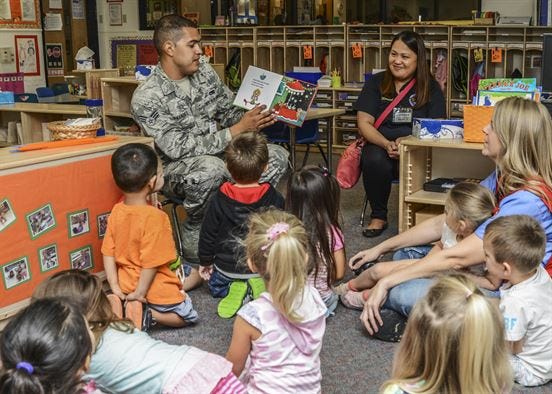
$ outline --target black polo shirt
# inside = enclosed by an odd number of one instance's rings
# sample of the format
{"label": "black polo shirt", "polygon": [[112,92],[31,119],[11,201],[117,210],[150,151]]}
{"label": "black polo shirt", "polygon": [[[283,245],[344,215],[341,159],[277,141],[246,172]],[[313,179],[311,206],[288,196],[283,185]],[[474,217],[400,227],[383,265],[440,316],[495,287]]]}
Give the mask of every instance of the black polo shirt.
{"label": "black polo shirt", "polygon": [[[445,100],[441,89],[438,83],[432,78],[430,82],[430,97],[428,102],[422,107],[415,109],[416,85],[406,95],[397,106],[400,108],[413,108],[412,118],[446,118],[446,109]],[[374,75],[366,82],[358,99],[353,107],[355,110],[365,112],[373,116],[377,120],[380,115],[391,102],[393,98],[381,97],[381,85],[383,81],[384,71]],[[412,134],[412,122],[408,123],[393,123],[393,110],[380,126],[378,130],[385,137],[389,140],[394,140],[400,137],[406,136]]]}

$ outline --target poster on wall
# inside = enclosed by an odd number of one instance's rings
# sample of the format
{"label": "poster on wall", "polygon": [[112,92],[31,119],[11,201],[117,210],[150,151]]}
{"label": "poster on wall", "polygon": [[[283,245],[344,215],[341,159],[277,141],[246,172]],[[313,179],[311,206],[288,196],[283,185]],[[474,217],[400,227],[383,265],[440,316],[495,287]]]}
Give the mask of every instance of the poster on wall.
{"label": "poster on wall", "polygon": [[16,52],[16,71],[22,73],[26,76],[40,76],[40,67],[38,41],[37,35],[14,35]]}
{"label": "poster on wall", "polygon": [[156,65],[158,62],[158,54],[153,44],[139,44],[137,47],[137,64],[144,65]]}
{"label": "poster on wall", "polygon": [[134,69],[136,65],[137,56],[136,51],[136,45],[119,45],[117,48],[117,68],[130,68]]}
{"label": "poster on wall", "polygon": [[0,90],[5,91],[10,91],[19,94],[24,93],[24,75],[21,73],[0,73]]}
{"label": "poster on wall", "polygon": [[85,7],[84,0],[72,0],[72,15],[73,19],[85,19]]}
{"label": "poster on wall", "polygon": [[122,13],[122,4],[120,3],[111,3],[108,5],[109,25],[112,26],[122,26],[123,24]]}
{"label": "poster on wall", "polygon": [[39,0],[0,0],[0,27],[17,28],[40,28],[40,23],[38,11],[38,4]]}
{"label": "poster on wall", "polygon": [[62,43],[45,43],[47,63],[48,76],[60,76],[64,75],[63,54],[62,47]]}

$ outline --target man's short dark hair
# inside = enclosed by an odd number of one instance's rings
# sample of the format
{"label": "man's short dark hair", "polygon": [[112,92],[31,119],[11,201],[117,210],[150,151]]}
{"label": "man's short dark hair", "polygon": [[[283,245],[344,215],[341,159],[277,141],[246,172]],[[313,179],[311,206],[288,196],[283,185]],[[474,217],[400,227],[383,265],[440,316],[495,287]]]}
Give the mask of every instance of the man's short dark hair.
{"label": "man's short dark hair", "polygon": [[197,28],[197,24],[193,21],[187,18],[174,14],[164,16],[157,22],[153,37],[154,45],[160,57],[163,53],[162,50],[163,44],[167,41],[176,42],[180,40],[183,34],[182,32],[182,28]]}
{"label": "man's short dark hair", "polygon": [[268,162],[268,150],[266,136],[257,132],[247,132],[239,135],[232,139],[227,148],[225,153],[226,163],[229,173],[235,181],[242,184],[258,182]]}
{"label": "man's short dark hair", "polygon": [[153,176],[157,175],[158,162],[158,158],[154,150],[148,145],[137,143],[131,143],[119,147],[114,153],[111,160],[111,167],[113,176],[116,184],[123,192],[128,193],[138,192],[144,188]]}

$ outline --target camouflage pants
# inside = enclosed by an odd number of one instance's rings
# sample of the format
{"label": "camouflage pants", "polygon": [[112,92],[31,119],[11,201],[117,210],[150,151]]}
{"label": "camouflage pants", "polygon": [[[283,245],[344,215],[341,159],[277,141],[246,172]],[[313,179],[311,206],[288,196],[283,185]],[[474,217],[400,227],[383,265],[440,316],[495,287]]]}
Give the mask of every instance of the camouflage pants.
{"label": "camouflage pants", "polygon": [[[168,164],[165,169],[165,188],[171,193],[183,199],[183,204],[187,217],[182,226],[184,253],[184,259],[189,262],[198,263],[197,253],[198,249],[199,234],[207,203],[210,197],[220,186],[223,182],[231,179],[224,162],[223,157],[205,155],[180,160]],[[288,152],[281,146],[268,144],[269,160],[268,167],[261,177],[261,182],[269,182],[275,187],[288,169]]]}

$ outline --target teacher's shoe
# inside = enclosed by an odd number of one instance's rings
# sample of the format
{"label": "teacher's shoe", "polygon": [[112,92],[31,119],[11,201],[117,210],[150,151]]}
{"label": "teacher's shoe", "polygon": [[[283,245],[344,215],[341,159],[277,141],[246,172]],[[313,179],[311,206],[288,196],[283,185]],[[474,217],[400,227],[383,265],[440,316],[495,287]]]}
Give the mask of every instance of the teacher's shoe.
{"label": "teacher's shoe", "polygon": [[389,342],[400,342],[401,339],[407,324],[407,318],[401,314],[391,309],[384,308],[380,310],[380,314],[383,324],[371,337],[384,341]]}
{"label": "teacher's shoe", "polygon": [[377,229],[367,229],[369,228],[363,229],[362,234],[364,237],[371,238],[379,236],[387,229],[388,225],[388,224],[386,221],[381,228]]}

